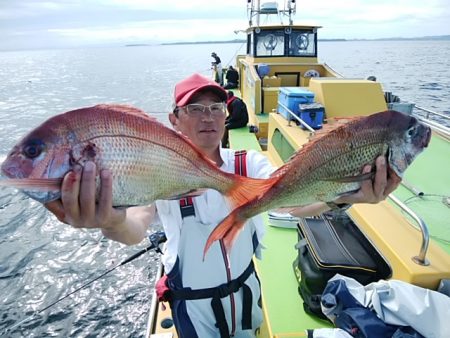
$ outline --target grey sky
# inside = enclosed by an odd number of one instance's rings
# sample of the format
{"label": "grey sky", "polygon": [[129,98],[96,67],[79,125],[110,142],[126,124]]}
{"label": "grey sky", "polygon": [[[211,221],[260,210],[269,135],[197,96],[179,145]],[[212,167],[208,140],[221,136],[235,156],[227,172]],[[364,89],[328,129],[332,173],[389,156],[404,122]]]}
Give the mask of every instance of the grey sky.
{"label": "grey sky", "polygon": [[[245,28],[247,23],[246,0],[240,0],[117,0],[17,0],[13,1],[3,0],[0,4],[0,50],[75,46],[99,44],[151,43],[182,41],[197,41],[233,39],[237,37],[232,31]],[[432,35],[450,35],[450,6],[448,0],[345,0],[323,0],[314,2],[297,0],[297,12],[293,23],[302,23],[317,24],[323,26],[320,32],[320,38],[359,38],[410,37]]]}

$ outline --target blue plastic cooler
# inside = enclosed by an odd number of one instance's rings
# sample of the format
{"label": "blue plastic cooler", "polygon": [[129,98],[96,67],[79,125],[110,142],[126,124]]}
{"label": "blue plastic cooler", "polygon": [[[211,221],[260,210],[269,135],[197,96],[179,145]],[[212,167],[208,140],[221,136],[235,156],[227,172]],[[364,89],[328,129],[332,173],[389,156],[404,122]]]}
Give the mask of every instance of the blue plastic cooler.
{"label": "blue plastic cooler", "polygon": [[[318,103],[310,103],[306,104],[299,104],[299,110],[300,112],[298,116],[311,127],[314,129],[318,129],[322,128],[323,121],[324,117],[324,108],[322,104]],[[301,128],[306,129],[302,124],[301,123]]]}
{"label": "blue plastic cooler", "polygon": [[278,98],[279,103],[278,106],[278,112],[286,118],[286,119],[291,120],[293,119],[283,106],[287,107],[287,108],[298,116],[300,116],[299,104],[314,103],[314,93],[304,88],[300,87],[280,87]]}

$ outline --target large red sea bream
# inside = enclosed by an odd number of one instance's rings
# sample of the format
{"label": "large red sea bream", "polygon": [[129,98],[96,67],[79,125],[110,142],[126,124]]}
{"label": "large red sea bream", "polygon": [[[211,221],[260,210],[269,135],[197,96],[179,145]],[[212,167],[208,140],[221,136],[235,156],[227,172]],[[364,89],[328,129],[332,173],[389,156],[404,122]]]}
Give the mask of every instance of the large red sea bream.
{"label": "large red sea bream", "polygon": [[23,138],[10,152],[1,167],[2,174],[10,179],[0,181],[0,185],[19,188],[32,198],[44,203],[60,198],[61,179],[77,164],[83,166],[86,161],[95,161],[98,171],[109,168],[113,175],[113,206],[145,205],[159,199],[171,199],[188,194],[196,194],[207,188],[215,189],[227,196],[231,207],[241,204],[256,194],[270,187],[270,181],[253,179],[223,172],[200,152],[187,138],[158,122],[137,108],[123,105],[98,105],[67,112],[50,118]]}
{"label": "large red sea bream", "polygon": [[206,245],[205,252],[214,240],[223,239],[228,249],[247,219],[265,211],[282,207],[294,207],[320,201],[327,202],[334,201],[341,195],[350,193],[359,190],[362,181],[373,177],[373,173],[360,174],[364,165],[370,164],[374,167],[375,159],[382,154],[387,157],[389,170],[395,175],[401,177],[407,168],[421,151],[428,145],[431,135],[430,128],[422,124],[414,117],[394,111],[385,111],[368,116],[357,118],[341,125],[307,144],[296,153],[288,162],[271,175],[276,180],[272,186],[260,196],[235,209],[211,234]]}

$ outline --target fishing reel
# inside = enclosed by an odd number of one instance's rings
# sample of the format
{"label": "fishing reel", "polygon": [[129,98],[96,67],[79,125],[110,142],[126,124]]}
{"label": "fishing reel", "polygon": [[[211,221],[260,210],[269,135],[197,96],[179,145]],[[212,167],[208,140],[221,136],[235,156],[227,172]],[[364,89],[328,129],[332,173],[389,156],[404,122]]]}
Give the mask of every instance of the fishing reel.
{"label": "fishing reel", "polygon": [[151,244],[151,245],[155,250],[157,252],[161,254],[163,253],[159,247],[160,244],[164,243],[167,239],[165,233],[162,231],[158,231],[149,235],[149,240]]}

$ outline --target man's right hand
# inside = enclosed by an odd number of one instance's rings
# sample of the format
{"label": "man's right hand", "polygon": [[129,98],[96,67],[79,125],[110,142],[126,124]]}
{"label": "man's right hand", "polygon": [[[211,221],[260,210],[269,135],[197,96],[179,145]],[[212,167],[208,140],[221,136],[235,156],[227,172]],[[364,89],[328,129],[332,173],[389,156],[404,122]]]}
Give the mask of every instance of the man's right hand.
{"label": "man's right hand", "polygon": [[92,162],[87,162],[83,168],[78,165],[64,177],[61,189],[61,199],[47,203],[45,207],[54,214],[60,221],[71,225],[76,228],[112,228],[125,222],[126,214],[126,210],[122,209],[116,209],[112,207],[112,176],[110,170],[102,170],[100,174],[101,180],[101,185],[98,203],[96,201],[96,185],[95,181],[96,173],[96,165]]}

